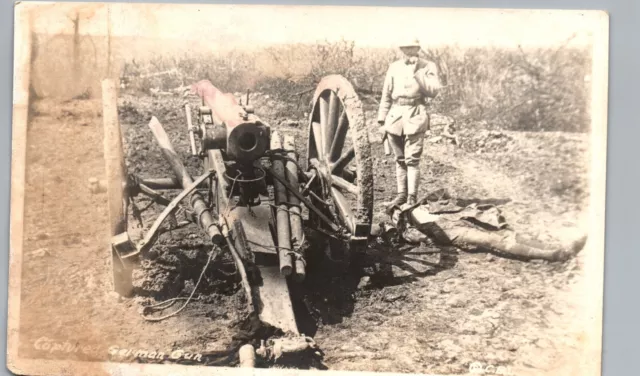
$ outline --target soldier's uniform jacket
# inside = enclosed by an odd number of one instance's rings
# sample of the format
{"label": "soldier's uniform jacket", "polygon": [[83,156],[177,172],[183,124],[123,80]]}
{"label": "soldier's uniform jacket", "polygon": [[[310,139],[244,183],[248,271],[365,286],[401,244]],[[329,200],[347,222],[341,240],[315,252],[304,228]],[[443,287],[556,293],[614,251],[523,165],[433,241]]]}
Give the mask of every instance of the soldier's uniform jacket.
{"label": "soldier's uniform jacket", "polygon": [[396,136],[409,135],[426,132],[429,128],[429,117],[427,112],[426,101],[427,97],[435,97],[441,87],[436,64],[430,61],[418,58],[413,62],[403,59],[396,61],[390,65],[385,78],[378,115],[378,122],[384,122],[383,130]]}

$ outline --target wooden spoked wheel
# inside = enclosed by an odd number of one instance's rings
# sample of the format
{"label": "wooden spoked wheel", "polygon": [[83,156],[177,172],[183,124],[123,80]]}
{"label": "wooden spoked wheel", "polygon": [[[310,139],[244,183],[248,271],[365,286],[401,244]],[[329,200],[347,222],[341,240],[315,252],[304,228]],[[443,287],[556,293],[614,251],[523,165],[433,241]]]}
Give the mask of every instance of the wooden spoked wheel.
{"label": "wooden spoked wheel", "polygon": [[[370,144],[366,127],[363,106],[351,84],[343,76],[331,75],[322,79],[314,94],[309,124],[309,133],[307,149],[307,170],[315,170],[317,183],[312,188],[314,205],[331,215],[351,237],[350,245],[361,244],[370,234],[373,212],[373,176]],[[316,221],[318,226],[327,228],[321,221]],[[336,243],[329,247],[334,251]],[[345,248],[343,243],[338,248]]]}
{"label": "wooden spoked wheel", "polygon": [[[122,137],[117,110],[117,94],[115,85],[112,80],[106,80],[102,83],[104,135],[104,152],[108,200],[109,228],[109,233],[111,237],[124,233],[128,226],[127,216],[128,208],[128,200],[126,186],[127,173],[125,164]],[[129,296],[132,290],[131,271],[131,263],[121,258],[110,243],[108,249],[111,265],[114,289],[120,295]]]}

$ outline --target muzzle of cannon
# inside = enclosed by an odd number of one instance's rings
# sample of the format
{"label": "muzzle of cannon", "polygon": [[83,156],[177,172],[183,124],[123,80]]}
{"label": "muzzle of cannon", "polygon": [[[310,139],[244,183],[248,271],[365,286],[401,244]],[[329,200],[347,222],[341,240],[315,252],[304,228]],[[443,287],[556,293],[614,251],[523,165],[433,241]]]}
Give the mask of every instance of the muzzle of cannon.
{"label": "muzzle of cannon", "polygon": [[201,139],[201,150],[215,148],[224,149],[229,159],[237,161],[244,165],[248,165],[257,159],[263,156],[270,146],[270,135],[269,128],[253,113],[253,109],[247,103],[240,105],[234,95],[229,93],[224,93],[214,86],[207,79],[192,85],[192,91],[202,98],[203,105],[198,109],[201,121],[201,127],[198,131]]}

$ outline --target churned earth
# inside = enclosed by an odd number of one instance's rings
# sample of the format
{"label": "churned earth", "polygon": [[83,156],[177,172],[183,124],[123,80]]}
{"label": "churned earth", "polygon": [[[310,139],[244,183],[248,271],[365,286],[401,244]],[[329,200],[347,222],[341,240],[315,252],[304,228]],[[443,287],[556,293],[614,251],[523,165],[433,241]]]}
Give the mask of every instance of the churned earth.
{"label": "churned earth", "polygon": [[[36,101],[28,131],[20,330],[20,356],[35,358],[163,362],[236,366],[236,346],[250,339],[250,323],[246,320],[243,295],[231,261],[222,257],[207,268],[193,300],[182,311],[158,323],[144,320],[143,307],[169,298],[189,296],[205,264],[210,246],[195,225],[162,235],[150,257],[134,272],[136,297],[123,300],[110,291],[106,192],[91,193],[88,178],[105,179],[100,99],[79,99],[66,102]],[[584,299],[575,292],[583,277],[583,253],[566,263],[524,262],[484,252],[473,252],[423,245],[418,247],[391,245],[375,239],[369,250],[355,260],[353,268],[345,276],[311,270],[307,281],[296,289],[304,319],[301,328],[314,337],[325,357],[312,365],[317,368],[418,373],[461,374],[482,369],[489,373],[571,374],[571,360],[583,353],[583,328],[575,318]],[[508,223],[520,234],[551,244],[565,244],[581,234],[586,220],[588,193],[588,134],[507,132],[468,125],[459,128],[460,147],[438,138],[427,138],[422,163],[422,193],[445,187],[455,198],[496,200]],[[193,176],[198,174],[199,161],[189,156],[182,96],[136,96],[120,93],[119,110],[129,171],[150,177],[172,176],[147,125],[152,115],[158,117]],[[266,95],[254,94],[251,101],[258,114],[276,129],[294,133],[299,145],[306,144],[306,105],[288,105]],[[370,125],[375,176],[376,221],[383,220],[383,203],[395,195],[395,178],[392,158],[384,155],[372,120]],[[144,211],[141,222],[148,228],[159,211]],[[147,359],[142,361],[123,349],[146,351]],[[374,119],[375,105],[367,105],[367,119]],[[180,307],[184,301],[177,301],[165,314]],[[137,200],[137,206],[144,207],[147,201]]]}

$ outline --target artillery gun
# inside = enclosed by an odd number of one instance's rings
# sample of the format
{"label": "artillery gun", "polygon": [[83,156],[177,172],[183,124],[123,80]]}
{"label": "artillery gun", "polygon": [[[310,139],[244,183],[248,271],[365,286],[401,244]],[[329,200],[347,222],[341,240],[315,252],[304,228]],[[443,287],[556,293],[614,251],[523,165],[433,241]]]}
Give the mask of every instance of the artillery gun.
{"label": "artillery gun", "polygon": [[[103,81],[104,146],[108,188],[111,243],[109,247],[111,257],[114,291],[127,297],[132,294],[132,271],[139,258],[151,249],[160,234],[170,228],[169,222],[182,226],[196,223],[212,242],[215,253],[230,252],[242,280],[249,309],[259,315],[260,320],[289,334],[300,335],[289,292],[289,284],[302,282],[314,252],[330,262],[323,267],[347,266],[353,254],[366,245],[371,230],[373,211],[373,176],[370,148],[363,107],[351,84],[341,76],[331,75],[321,80],[314,93],[308,123],[305,158],[298,158],[294,139],[286,135],[284,139],[257,115],[247,99],[243,103],[230,94],[221,92],[208,81],[196,82],[190,89],[202,99],[194,126],[190,106],[185,104],[186,122],[191,154],[202,160],[202,173],[195,178],[190,175],[174,149],[158,118],[152,117],[148,125],[173,172],[174,177],[142,178],[126,171],[122,135],[118,119],[116,86],[110,79]],[[140,240],[134,241],[128,230],[130,203],[133,197],[142,193],[165,208]],[[162,190],[182,190],[174,199],[169,200],[162,194]],[[178,222],[174,218],[179,207],[186,213],[185,220]]]}

